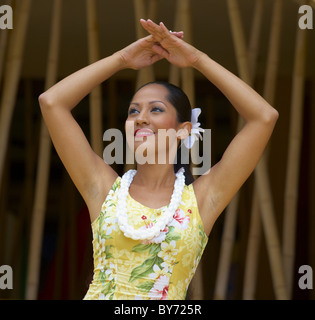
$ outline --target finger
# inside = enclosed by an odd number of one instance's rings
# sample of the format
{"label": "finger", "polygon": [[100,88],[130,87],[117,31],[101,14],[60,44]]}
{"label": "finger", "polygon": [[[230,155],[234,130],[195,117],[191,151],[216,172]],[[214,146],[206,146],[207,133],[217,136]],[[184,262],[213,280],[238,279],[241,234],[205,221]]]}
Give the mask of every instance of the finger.
{"label": "finger", "polygon": [[160,26],[156,24],[151,20],[150,19],[146,20],[141,19],[141,23],[144,28],[151,34],[155,37],[157,41],[160,41],[163,37],[164,32],[162,30]]}
{"label": "finger", "polygon": [[[159,24],[162,34],[164,37],[168,37],[168,36],[173,34],[174,33],[168,29],[163,22],[159,22],[161,23]],[[180,32],[175,32],[177,33],[173,35],[176,35],[177,37],[177,34],[181,34],[182,37],[184,33],[182,31]]]}
{"label": "finger", "polygon": [[146,20],[142,19],[140,19],[140,22],[143,27],[143,28],[147,30],[147,24]]}
{"label": "finger", "polygon": [[149,20],[140,19],[140,22],[141,24],[144,28],[145,29],[150,33],[154,31],[154,27],[153,29],[152,25],[150,25]]}
{"label": "finger", "polygon": [[176,36],[177,38],[182,39],[184,38],[184,32],[182,31],[178,32],[174,32],[167,29],[165,25],[161,21],[160,25],[155,24],[152,20],[148,20],[140,19],[140,22],[145,29],[155,38],[157,42],[161,41],[161,40],[171,36],[172,35]]}
{"label": "finger", "polygon": [[182,31],[178,32],[174,32],[168,29],[163,22],[160,22],[159,26],[161,30],[161,35],[163,39],[168,38],[168,37],[173,35],[177,37],[178,38],[183,39],[184,37],[184,32]]}
{"label": "finger", "polygon": [[182,39],[184,38],[184,32],[183,31],[177,32],[170,31],[171,34],[174,35],[179,38]]}
{"label": "finger", "polygon": [[167,34],[171,31],[165,26],[166,25],[162,22],[161,21],[159,25],[160,27],[164,33],[165,34]]}

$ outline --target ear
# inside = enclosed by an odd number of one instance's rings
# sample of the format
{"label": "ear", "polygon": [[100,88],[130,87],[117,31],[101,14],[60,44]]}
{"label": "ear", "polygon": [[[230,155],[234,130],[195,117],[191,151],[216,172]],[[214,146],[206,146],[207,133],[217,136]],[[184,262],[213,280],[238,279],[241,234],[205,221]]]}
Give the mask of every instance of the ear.
{"label": "ear", "polygon": [[190,122],[185,122],[180,124],[177,130],[177,138],[180,140],[187,138],[190,135],[192,127],[192,123]]}

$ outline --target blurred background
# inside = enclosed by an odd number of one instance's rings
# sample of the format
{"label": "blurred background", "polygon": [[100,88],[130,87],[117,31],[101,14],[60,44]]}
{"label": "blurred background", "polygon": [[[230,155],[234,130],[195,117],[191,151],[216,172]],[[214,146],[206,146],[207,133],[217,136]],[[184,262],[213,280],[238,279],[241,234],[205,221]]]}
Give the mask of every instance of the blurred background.
{"label": "blurred background", "polygon": [[[314,22],[315,2],[289,0],[148,0],[0,0],[0,6],[9,5],[13,8],[13,29],[0,30],[0,265],[10,265],[13,271],[13,290],[0,290],[0,299],[82,299],[88,288],[92,273],[92,238],[88,211],[79,193],[75,188],[51,144],[41,117],[38,101],[38,96],[57,81],[92,62],[113,53],[146,34],[140,27],[139,18],[147,18],[164,22],[169,29],[185,32],[185,39],[248,83],[279,111],[280,117],[269,145],[260,164],[216,223],[210,235],[208,244],[189,291],[189,299],[314,299],[315,291],[299,288],[300,266],[307,265],[315,269],[315,171],[314,167],[315,159],[315,30],[299,28],[299,22],[309,27]],[[193,106],[202,108],[201,126],[212,130],[211,156],[213,164],[220,159],[225,149],[238,130],[238,116],[225,97],[206,79],[198,72],[173,68],[164,60],[150,68],[139,71],[123,70],[101,85],[75,109],[74,114],[96,152],[102,155],[105,145],[101,137],[107,128],[123,128],[129,101],[138,85],[153,80],[166,80],[181,86],[189,96]],[[128,168],[116,164],[115,169],[121,174]],[[307,11],[298,12],[301,5],[308,5]]]}

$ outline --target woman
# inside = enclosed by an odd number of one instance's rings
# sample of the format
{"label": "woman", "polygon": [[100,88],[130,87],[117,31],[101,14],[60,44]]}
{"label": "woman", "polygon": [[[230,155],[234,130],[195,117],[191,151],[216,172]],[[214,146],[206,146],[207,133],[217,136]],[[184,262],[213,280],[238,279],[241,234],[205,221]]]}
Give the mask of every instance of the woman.
{"label": "woman", "polygon": [[[150,20],[140,20],[141,24],[150,34],[108,57],[74,73],[51,88],[39,97],[42,113],[57,151],[72,179],[87,204],[92,222],[94,257],[94,279],[84,299],[185,299],[187,289],[206,245],[209,234],[217,218],[255,168],[271,135],[278,117],[278,112],[245,83],[218,64],[205,54],[184,41],[182,32],[170,32],[162,22],[158,25]],[[245,121],[244,127],[233,139],[219,162],[213,166],[209,172],[192,182],[185,180],[182,170],[175,172],[171,161],[162,164],[157,162],[137,164],[137,171],[129,171],[121,179],[115,171],[93,152],[82,131],[71,114],[71,110],[98,85],[120,70],[128,68],[137,70],[151,65],[162,59],[166,59],[172,64],[181,68],[192,67],[200,72],[224,94]],[[135,93],[130,104],[126,124],[134,124],[134,133],[126,139],[133,142],[135,153],[145,141],[150,146],[149,138],[155,143],[160,129],[174,130],[178,133],[176,144],[187,138],[183,132],[191,132],[192,124],[183,103],[186,99],[179,90],[162,83],[153,83],[143,87]],[[154,144],[153,151],[156,158],[160,149]],[[170,142],[165,150],[168,155],[171,151]]]}

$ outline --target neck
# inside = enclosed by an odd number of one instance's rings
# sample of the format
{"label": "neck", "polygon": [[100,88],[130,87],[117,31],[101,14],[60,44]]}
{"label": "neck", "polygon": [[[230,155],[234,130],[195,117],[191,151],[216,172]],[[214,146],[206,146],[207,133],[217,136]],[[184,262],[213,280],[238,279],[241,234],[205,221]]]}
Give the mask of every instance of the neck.
{"label": "neck", "polygon": [[174,167],[173,164],[147,164],[141,165],[137,164],[137,172],[134,178],[133,183],[138,184],[145,186],[150,189],[157,189],[163,187],[170,187],[174,186],[174,182],[176,178],[174,171]]}

